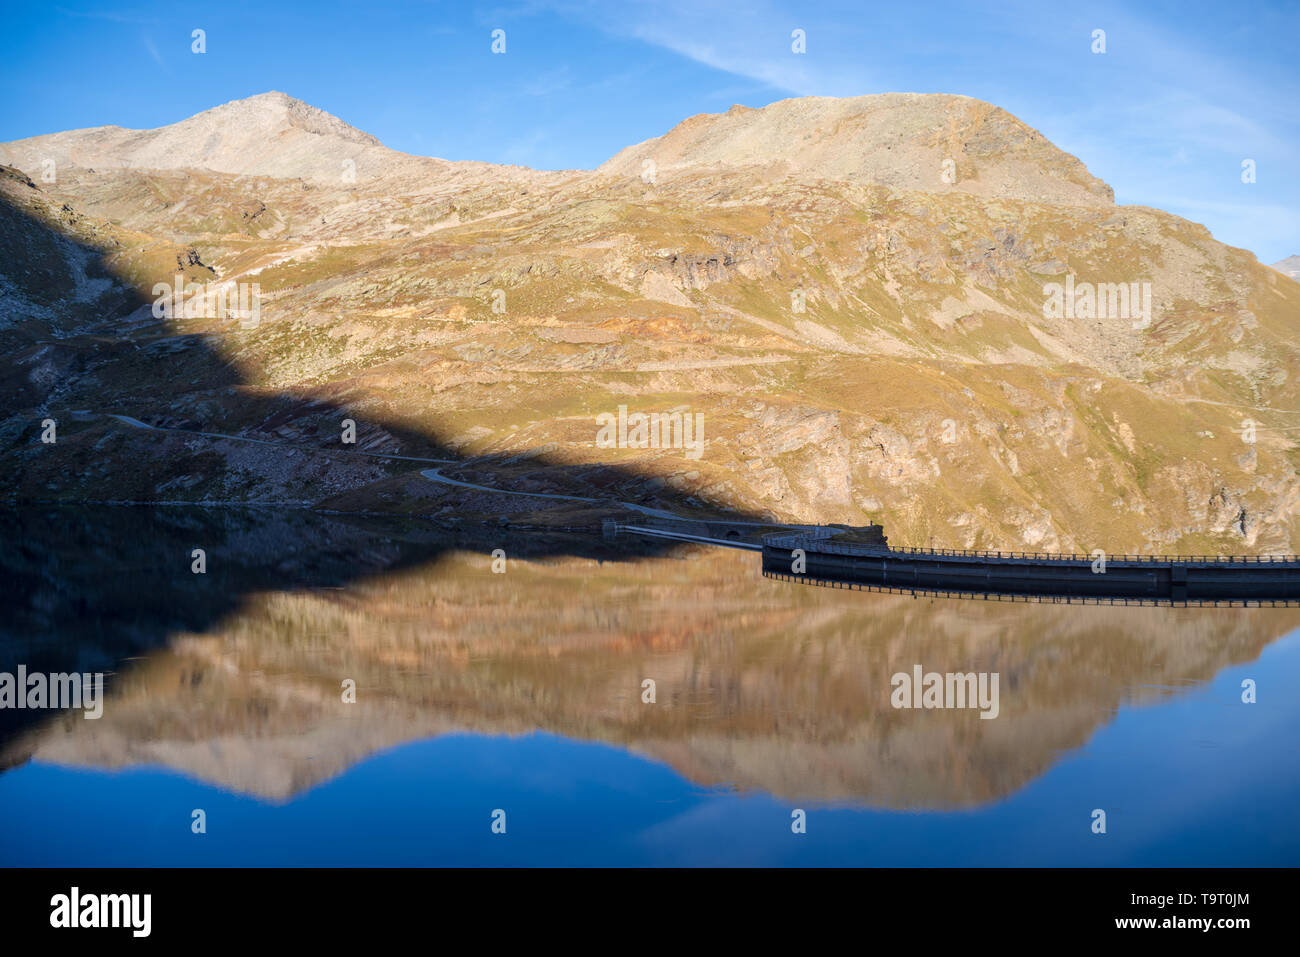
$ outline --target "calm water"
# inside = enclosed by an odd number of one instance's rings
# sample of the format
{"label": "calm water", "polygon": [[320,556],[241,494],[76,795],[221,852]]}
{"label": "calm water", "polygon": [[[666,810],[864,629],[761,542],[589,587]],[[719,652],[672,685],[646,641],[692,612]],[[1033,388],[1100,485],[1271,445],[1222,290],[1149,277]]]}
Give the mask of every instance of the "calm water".
{"label": "calm water", "polygon": [[[104,717],[89,721],[76,712],[0,710],[0,863],[46,865],[193,864],[1299,864],[1300,609],[1173,609],[1003,604],[856,593],[764,581],[752,554],[710,549],[631,553],[583,536],[511,537],[499,530],[450,531],[426,524],[247,510],[50,509],[0,512],[0,670],[107,671]],[[923,670],[999,673],[999,717],[980,721],[977,710],[903,710],[890,705],[892,674]],[[191,549],[206,549],[207,574],[191,573]],[[1241,703],[1243,679],[1256,682],[1258,703]],[[806,812],[806,834],[791,833],[792,810]],[[1105,835],[1091,833],[1095,808],[1107,812]],[[207,833],[191,833],[193,810],[205,812]],[[506,551],[505,573],[492,573],[494,548]],[[654,679],[656,702],[642,702],[643,680]],[[505,811],[506,833],[492,833],[494,810]],[[343,682],[356,682],[356,703],[342,701]]]}

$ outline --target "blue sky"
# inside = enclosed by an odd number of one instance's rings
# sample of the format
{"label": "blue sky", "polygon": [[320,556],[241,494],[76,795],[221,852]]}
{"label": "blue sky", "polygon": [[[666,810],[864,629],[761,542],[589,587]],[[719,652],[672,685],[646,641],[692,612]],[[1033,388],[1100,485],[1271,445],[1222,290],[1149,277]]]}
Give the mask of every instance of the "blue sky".
{"label": "blue sky", "polygon": [[[855,95],[894,91],[960,93],[1001,105],[1080,159],[1115,188],[1117,201],[1160,207],[1209,226],[1215,236],[1271,262],[1300,251],[1300,114],[1297,104],[1300,2],[1069,3],[1053,11],[1041,2],[966,3],[710,2],[706,0],[526,0],[511,5],[423,2],[227,2],[209,7],[145,2],[119,6],[55,0],[53,5],[4,1],[5,29],[0,37],[0,141],[66,129],[111,124],[137,128],[161,126],[223,102],[276,88],[331,112],[395,148],[421,154],[558,168],[591,168],[629,144],[658,135],[688,116],[801,95]],[[796,27],[806,32],[807,53],[792,54],[790,35]],[[191,30],[206,30],[207,53],[191,53]],[[506,30],[506,54],[491,54],[491,31]],[[1091,53],[1092,32],[1106,30],[1106,54]],[[1255,160],[1256,183],[1242,183],[1242,161]]]}

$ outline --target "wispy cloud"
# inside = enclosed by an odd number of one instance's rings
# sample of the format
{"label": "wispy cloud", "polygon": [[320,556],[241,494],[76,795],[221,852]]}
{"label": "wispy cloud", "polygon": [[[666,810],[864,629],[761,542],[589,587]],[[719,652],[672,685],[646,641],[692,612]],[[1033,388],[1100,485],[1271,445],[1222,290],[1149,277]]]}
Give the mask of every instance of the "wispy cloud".
{"label": "wispy cloud", "polygon": [[[830,31],[823,32],[809,8],[796,15],[782,10],[768,2],[732,3],[720,6],[686,0],[629,0],[618,4],[559,2],[554,7],[570,16],[579,17],[613,35],[632,38],[669,51],[698,64],[755,81],[775,91],[797,95],[856,95],[868,91],[868,72],[862,60],[849,67],[826,58],[814,65],[816,46]],[[795,29],[803,30],[811,53],[794,53],[792,34]]]}
{"label": "wispy cloud", "polygon": [[157,48],[151,37],[145,35],[142,39],[143,44],[150,55],[160,68],[161,68],[170,75],[171,71],[166,61]]}
{"label": "wispy cloud", "polygon": [[528,96],[544,97],[568,89],[572,86],[572,78],[571,73],[567,65],[563,65],[555,69],[539,75],[523,84],[522,91]]}
{"label": "wispy cloud", "polygon": [[53,12],[66,16],[85,19],[92,19],[119,23],[157,25],[164,22],[156,17],[148,17],[131,13],[104,11],[79,11],[56,7]]}

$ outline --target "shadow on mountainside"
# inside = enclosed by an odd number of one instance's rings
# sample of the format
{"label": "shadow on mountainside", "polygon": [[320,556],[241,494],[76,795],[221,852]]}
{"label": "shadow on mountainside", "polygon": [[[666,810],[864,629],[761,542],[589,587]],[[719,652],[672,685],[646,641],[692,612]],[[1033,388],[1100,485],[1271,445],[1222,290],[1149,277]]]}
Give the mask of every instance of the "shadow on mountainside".
{"label": "shadow on mountainside", "polygon": [[[623,538],[614,546],[601,540],[599,518],[636,515],[619,501],[692,516],[761,523],[764,517],[678,493],[655,478],[618,466],[561,463],[545,457],[470,460],[435,436],[349,410],[346,396],[269,392],[250,386],[208,335],[186,334],[174,321],[152,317],[153,301],[111,268],[100,250],[45,222],[0,192],[0,388],[9,414],[0,424],[0,495],[11,504],[0,522],[0,573],[4,576],[1,672],[25,663],[33,671],[113,671],[179,633],[207,631],[256,591],[337,588],[355,579],[435,561],[448,550],[505,551],[512,557],[578,556],[621,561],[672,551],[672,542]],[[436,465],[396,457],[436,460],[439,473],[455,480],[597,501],[533,498],[440,484],[418,474]],[[314,502],[335,511],[360,511],[358,500],[392,507],[388,518],[307,514],[299,507]],[[0,711],[0,738],[39,718],[39,711]],[[174,509],[156,503],[237,504],[242,500],[258,509]],[[177,262],[187,282],[214,278],[201,263]],[[356,420],[357,445],[350,449],[339,442],[344,418]],[[191,572],[192,550],[206,550],[207,573]],[[122,509],[65,507],[108,502],[146,503]],[[274,497],[258,494],[262,483],[301,494]],[[42,442],[45,421],[55,421],[56,442]],[[546,525],[568,528],[570,533],[546,532]],[[478,519],[461,526],[462,513]]]}

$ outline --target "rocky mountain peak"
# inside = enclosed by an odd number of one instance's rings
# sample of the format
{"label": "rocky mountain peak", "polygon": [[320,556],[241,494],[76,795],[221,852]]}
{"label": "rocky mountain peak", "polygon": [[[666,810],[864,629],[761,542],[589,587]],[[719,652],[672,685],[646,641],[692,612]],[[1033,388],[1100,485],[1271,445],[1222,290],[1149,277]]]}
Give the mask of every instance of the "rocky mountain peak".
{"label": "rocky mountain peak", "polygon": [[968,97],[939,94],[892,93],[845,98],[809,97],[786,99],[757,109],[735,106],[721,114],[701,114],[687,119],[663,135],[625,149],[601,166],[599,172],[620,176],[639,175],[649,159],[660,173],[751,169],[771,179],[836,180],[938,192],[957,191],[994,198],[1077,205],[1113,205],[1112,188],[1089,173],[1082,162],[1051,144],[1043,135],[1000,108]]}
{"label": "rocky mountain peak", "polygon": [[77,130],[22,140],[0,146],[0,160],[29,172],[51,159],[58,168],[71,167],[102,169],[198,169],[242,175],[339,180],[344,163],[350,161],[356,169],[378,173],[403,155],[385,148],[378,139],[353,127],[331,114],[276,90],[217,106],[175,123],[146,131],[107,126]]}
{"label": "rocky mountain peak", "polygon": [[174,126],[197,126],[233,124],[242,124],[269,134],[291,128],[317,135],[334,137],[349,142],[373,146],[383,146],[376,137],[355,128],[329,113],[279,91],[270,91],[242,99],[231,101],[198,114]]}

